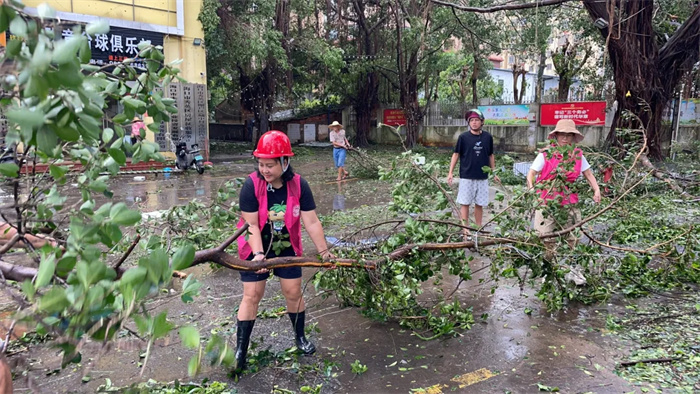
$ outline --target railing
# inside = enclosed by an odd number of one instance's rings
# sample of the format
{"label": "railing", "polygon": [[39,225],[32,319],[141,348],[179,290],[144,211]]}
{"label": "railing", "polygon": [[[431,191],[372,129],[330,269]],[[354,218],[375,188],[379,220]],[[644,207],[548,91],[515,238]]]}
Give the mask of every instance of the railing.
{"label": "railing", "polygon": [[423,122],[424,126],[466,126],[467,122],[464,118],[464,114],[470,107],[470,105],[466,103],[450,102],[431,102],[426,112]]}

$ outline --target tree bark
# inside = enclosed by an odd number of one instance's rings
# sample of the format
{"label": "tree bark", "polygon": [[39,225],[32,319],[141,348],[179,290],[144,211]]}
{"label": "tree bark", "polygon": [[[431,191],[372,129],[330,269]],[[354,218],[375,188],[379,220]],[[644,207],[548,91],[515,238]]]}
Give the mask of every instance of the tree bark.
{"label": "tree bark", "polygon": [[[663,156],[662,145],[667,136],[663,136],[661,126],[662,114],[682,76],[691,70],[692,66],[698,61],[700,25],[700,8],[696,8],[692,14],[664,46],[659,50],[652,22],[655,4],[651,1],[621,0],[615,3],[615,12],[611,16],[607,7],[610,2],[600,2],[596,0],[582,0],[593,21],[602,18],[610,25],[600,31],[606,42],[615,82],[615,95],[618,105],[607,141],[609,145],[623,147],[625,141],[620,140],[616,130],[622,128],[644,129],[648,140],[649,157],[660,160]],[[623,118],[621,114],[628,111],[636,115],[636,119]]]}
{"label": "tree bark", "polygon": [[567,75],[565,74],[559,76],[558,88],[557,99],[558,102],[564,102],[568,101],[569,91],[571,84],[571,82]]}
{"label": "tree bark", "polygon": [[[356,116],[356,125],[354,145],[360,147],[365,147],[369,145],[368,137],[371,129],[371,118],[379,103],[378,95],[379,89],[379,80],[377,70],[370,66],[360,74],[357,80],[356,91],[356,96],[351,99]],[[363,58],[372,59],[376,54],[376,46],[374,40],[375,32],[378,31],[375,26],[370,26],[366,16],[366,5],[364,1],[358,0],[353,0],[353,5],[358,23],[358,31],[360,36],[357,41],[358,62]]]}
{"label": "tree bark", "polygon": [[544,72],[546,65],[546,49],[542,48],[540,51],[539,62],[537,74],[537,84],[535,94],[535,101],[538,105],[543,101],[544,87]]}
{"label": "tree bark", "polygon": [[472,106],[476,107],[478,104],[478,100],[477,83],[479,71],[479,66],[478,59],[476,54],[476,50],[474,50],[474,56],[473,54],[474,63],[470,81],[472,93]]}
{"label": "tree bark", "polygon": [[[418,100],[418,69],[420,58],[423,52],[423,42],[426,32],[429,27],[429,20],[431,5],[430,0],[413,1],[403,4],[401,0],[395,0],[392,9],[395,23],[396,35],[396,57],[401,105],[405,115],[406,121],[405,127],[406,131],[405,146],[409,149],[413,148],[418,142],[420,126],[423,116]],[[414,23],[417,19],[421,25],[414,27],[423,29],[419,44],[407,49],[403,41],[403,31],[407,22]]]}

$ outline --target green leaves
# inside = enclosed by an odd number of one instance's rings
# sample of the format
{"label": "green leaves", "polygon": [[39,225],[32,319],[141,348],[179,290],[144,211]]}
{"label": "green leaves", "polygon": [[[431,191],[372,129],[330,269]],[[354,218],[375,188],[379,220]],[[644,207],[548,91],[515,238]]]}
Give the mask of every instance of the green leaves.
{"label": "green leaves", "polygon": [[125,204],[120,202],[116,204],[111,208],[110,213],[110,218],[112,222],[121,225],[129,226],[138,223],[141,219],[142,216],[140,212],[133,210],[128,209]]}
{"label": "green leaves", "polygon": [[192,263],[194,258],[195,252],[194,248],[191,244],[187,244],[180,247],[173,256],[172,261],[172,266],[173,270],[182,270],[188,268]]}
{"label": "green leaves", "polygon": [[1,164],[0,165],[0,174],[4,175],[4,176],[12,178],[16,178],[18,175],[19,167],[17,164],[13,163],[3,163]]}
{"label": "green leaves", "polygon": [[18,37],[23,38],[27,38],[27,23],[24,19],[20,18],[14,18],[10,23],[9,27],[12,34]]}
{"label": "green leaves", "polygon": [[86,38],[79,35],[73,35],[72,37],[58,42],[55,47],[52,58],[52,62],[61,65],[71,62],[77,62],[77,55],[83,42]]}
{"label": "green leaves", "polygon": [[199,295],[199,289],[202,285],[191,275],[189,275],[184,282],[182,291],[181,298],[183,302],[188,303],[193,301],[193,296]]}
{"label": "green leaves", "polygon": [[[2,111],[8,122],[7,144],[20,143],[24,146],[16,159],[49,166],[47,172],[31,177],[19,177],[20,166],[15,163],[0,163],[0,174],[17,184],[23,233],[28,235],[40,229],[51,231],[61,244],[61,249],[46,246],[42,249],[35,280],[22,281],[21,288],[28,301],[36,304],[26,318],[35,320],[39,332],[48,332],[50,327],[60,334],[53,339],[64,353],[63,364],[80,361],[81,357],[74,344],[87,336],[100,341],[111,341],[123,323],[134,317],[140,330],[148,334],[152,340],[166,336],[173,328],[164,311],[154,317],[137,315],[148,300],[171,281],[173,267],[184,269],[192,263],[195,251],[193,245],[177,245],[171,268],[169,252],[160,245],[150,244],[136,268],[130,260],[122,266],[120,280],[111,265],[125,254],[128,244],[124,239],[133,239],[134,228],[142,219],[141,213],[122,202],[112,203],[109,173],[115,173],[127,162],[121,139],[134,114],[148,113],[159,121],[168,120],[170,112],[177,111],[172,100],[162,98],[164,81],[178,80],[176,64],[163,64],[162,48],[142,43],[139,50],[147,57],[148,69],[137,73],[130,64],[118,64],[112,74],[89,63],[91,55],[87,39],[76,26],[68,39],[62,39],[59,31],[45,30],[43,19],[54,25],[55,10],[44,4],[37,7],[37,16],[18,15],[10,6],[22,8],[17,0],[7,0],[0,7],[0,33],[10,29],[15,38],[10,40],[5,51],[7,72],[2,78],[3,89],[14,93],[15,99],[4,99]],[[134,162],[161,159],[156,143],[144,141],[134,153]],[[183,283],[183,300],[192,301],[201,285],[192,277]],[[108,32],[110,28],[104,19],[87,25],[86,32],[92,36]],[[70,178],[72,185],[67,185],[69,167],[62,164],[73,161],[82,165],[81,172]],[[123,113],[110,119],[104,115],[107,103],[125,108]],[[188,345],[199,341],[198,334],[183,330]],[[9,206],[2,213],[9,214],[16,215],[15,206]],[[61,277],[61,285],[51,285],[55,277]],[[105,129],[105,120],[111,121],[110,127]]]}
{"label": "green leaves", "polygon": [[188,348],[193,349],[198,348],[200,340],[200,336],[198,331],[195,327],[191,326],[184,326],[180,328],[179,333],[182,342],[184,346]]}
{"label": "green leaves", "polygon": [[55,150],[58,146],[58,137],[49,127],[43,127],[39,129],[36,135],[36,140],[38,149],[52,157],[56,156],[59,151]]}
{"label": "green leaves", "polygon": [[16,14],[13,9],[6,5],[2,5],[0,8],[0,32],[4,33],[9,27],[11,21],[15,18]]}
{"label": "green leaves", "polygon": [[8,120],[13,123],[23,128],[33,129],[38,127],[44,123],[44,113],[40,109],[36,108],[32,109],[26,108],[16,108],[8,111],[6,115]]}
{"label": "green leaves", "polygon": [[60,312],[70,304],[66,296],[65,290],[61,287],[57,286],[54,286],[46,293],[39,299],[38,306],[38,310],[40,311],[49,313]]}
{"label": "green leaves", "polygon": [[54,274],[56,266],[55,257],[53,254],[43,257],[40,263],[38,272],[35,283],[35,288],[37,289],[46,286],[51,280]]}
{"label": "green leaves", "polygon": [[87,34],[93,37],[98,34],[105,34],[109,32],[109,25],[107,21],[103,19],[101,19],[96,22],[89,23],[85,30]]}

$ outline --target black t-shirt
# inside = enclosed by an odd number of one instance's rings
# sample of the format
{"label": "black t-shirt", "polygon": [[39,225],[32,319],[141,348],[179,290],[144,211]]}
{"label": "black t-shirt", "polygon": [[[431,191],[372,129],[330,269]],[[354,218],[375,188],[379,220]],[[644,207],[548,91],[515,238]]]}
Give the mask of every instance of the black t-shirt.
{"label": "black t-shirt", "polygon": [[[287,188],[287,184],[286,181],[280,189],[267,190],[268,207],[268,220],[261,232],[263,246],[263,250],[267,252],[272,238],[275,241],[289,242],[289,233],[284,223],[284,217],[286,210]],[[239,203],[241,211],[250,213],[259,211],[259,203],[255,195],[255,190],[253,180],[248,176],[243,186],[239,198]],[[313,211],[316,207],[312,192],[306,180],[300,178],[300,195],[299,199],[301,211]],[[294,251],[291,245],[286,247],[277,255],[275,245],[269,248],[266,258],[279,257],[285,257],[294,256]]]}
{"label": "black t-shirt", "polygon": [[460,158],[460,178],[465,179],[487,179],[488,175],[481,168],[485,166],[490,166],[489,156],[493,154],[493,139],[490,133],[482,131],[480,135],[474,135],[470,130],[461,134],[458,139],[454,152],[459,154]]}

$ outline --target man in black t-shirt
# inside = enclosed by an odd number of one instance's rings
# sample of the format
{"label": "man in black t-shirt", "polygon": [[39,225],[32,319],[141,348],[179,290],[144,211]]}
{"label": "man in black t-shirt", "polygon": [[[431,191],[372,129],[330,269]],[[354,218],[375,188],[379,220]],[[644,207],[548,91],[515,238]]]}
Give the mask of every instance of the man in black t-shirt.
{"label": "man in black t-shirt", "polygon": [[[470,109],[465,115],[470,130],[461,134],[457,141],[451,161],[448,176],[448,184],[452,185],[454,168],[458,160],[460,164],[459,176],[460,178],[458,195],[456,201],[460,206],[460,218],[463,225],[469,226],[469,205],[474,204],[474,218],[478,229],[482,227],[483,207],[489,204],[489,195],[488,174],[483,171],[481,167],[488,166],[493,170],[495,169],[495,159],[493,153],[493,137],[487,132],[482,130],[484,119],[482,112],[477,109]],[[465,228],[463,232],[465,236],[470,235],[469,230]],[[493,178],[498,181],[497,177]]]}

